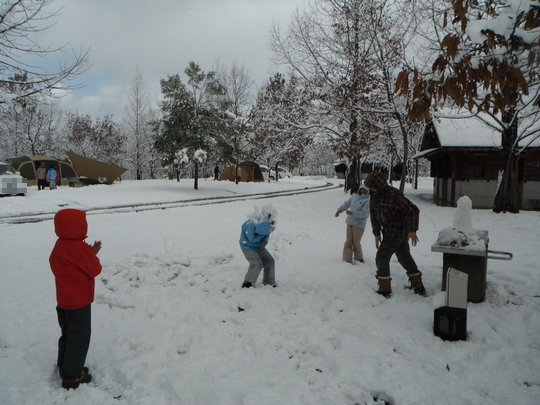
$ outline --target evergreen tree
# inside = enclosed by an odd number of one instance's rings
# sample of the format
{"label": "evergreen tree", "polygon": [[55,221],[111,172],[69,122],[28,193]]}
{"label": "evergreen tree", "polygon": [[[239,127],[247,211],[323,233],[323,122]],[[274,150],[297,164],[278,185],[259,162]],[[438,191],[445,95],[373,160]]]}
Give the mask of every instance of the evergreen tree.
{"label": "evergreen tree", "polygon": [[195,166],[195,188],[197,188],[197,172],[199,161],[195,156],[196,151],[204,151],[210,156],[219,156],[226,160],[232,160],[233,148],[229,140],[236,129],[233,117],[226,112],[220,98],[223,94],[223,89],[215,77],[215,72],[204,73],[196,63],[191,62],[185,72],[188,77],[187,86],[181,81],[179,75],[169,76],[167,80],[160,80],[163,99],[161,106],[162,118],[155,121],[153,126],[154,136],[154,146],[163,156],[162,162],[163,166],[178,163],[178,153],[184,150],[190,160]]}

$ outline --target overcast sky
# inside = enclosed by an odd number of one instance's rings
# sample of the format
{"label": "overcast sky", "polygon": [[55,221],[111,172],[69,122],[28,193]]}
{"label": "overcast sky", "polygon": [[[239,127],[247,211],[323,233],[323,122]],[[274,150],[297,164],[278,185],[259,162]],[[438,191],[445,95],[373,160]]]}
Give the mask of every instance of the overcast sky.
{"label": "overcast sky", "polygon": [[123,116],[130,86],[138,66],[145,82],[147,91],[154,101],[160,95],[159,80],[177,72],[185,83],[184,70],[190,61],[194,61],[205,71],[211,70],[218,58],[223,65],[231,66],[233,60],[245,65],[257,86],[261,84],[269,77],[272,67],[269,60],[268,39],[270,28],[274,20],[285,27],[297,5],[303,5],[305,0],[54,0],[48,11],[62,8],[55,20],[56,25],[41,34],[39,42],[43,45],[59,45],[68,43],[68,48],[81,49],[90,49],[90,68],[82,78],[88,86],[64,98],[61,103],[63,109],[89,114],[94,118],[112,114],[118,120]]}

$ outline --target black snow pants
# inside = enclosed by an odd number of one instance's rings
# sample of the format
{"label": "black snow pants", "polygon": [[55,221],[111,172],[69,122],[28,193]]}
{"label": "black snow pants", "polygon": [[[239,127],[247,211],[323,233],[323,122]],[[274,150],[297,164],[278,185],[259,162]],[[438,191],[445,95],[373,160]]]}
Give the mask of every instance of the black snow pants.
{"label": "black snow pants", "polygon": [[89,305],[83,308],[75,310],[66,310],[57,306],[58,321],[61,329],[61,336],[58,342],[58,357],[57,364],[62,378],[69,379],[79,378],[83,373],[83,369],[90,343],[91,327],[91,306]]}

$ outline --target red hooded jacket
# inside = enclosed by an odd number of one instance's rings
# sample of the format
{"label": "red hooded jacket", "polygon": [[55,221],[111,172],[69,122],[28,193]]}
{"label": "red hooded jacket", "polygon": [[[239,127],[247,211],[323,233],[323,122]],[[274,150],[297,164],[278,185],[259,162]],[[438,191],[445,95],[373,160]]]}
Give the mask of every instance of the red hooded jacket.
{"label": "red hooded jacket", "polygon": [[68,310],[80,309],[94,302],[94,278],[100,274],[102,269],[99,259],[94,253],[91,248],[84,240],[87,236],[88,227],[85,212],[75,209],[65,209],[58,212],[54,219],[55,231],[58,238],[49,259],[50,265],[56,281],[57,301],[59,307]]}

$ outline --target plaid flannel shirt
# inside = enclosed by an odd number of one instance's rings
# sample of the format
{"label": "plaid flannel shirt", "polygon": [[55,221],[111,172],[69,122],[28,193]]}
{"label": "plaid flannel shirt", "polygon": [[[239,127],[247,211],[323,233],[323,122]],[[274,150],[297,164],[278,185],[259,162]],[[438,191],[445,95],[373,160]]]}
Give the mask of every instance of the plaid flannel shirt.
{"label": "plaid flannel shirt", "polygon": [[409,232],[416,232],[419,227],[419,208],[409,200],[398,190],[391,186],[386,185],[371,196],[371,204],[370,208],[372,229],[374,236],[380,236],[382,229],[384,234],[393,237],[400,237],[407,236]]}

